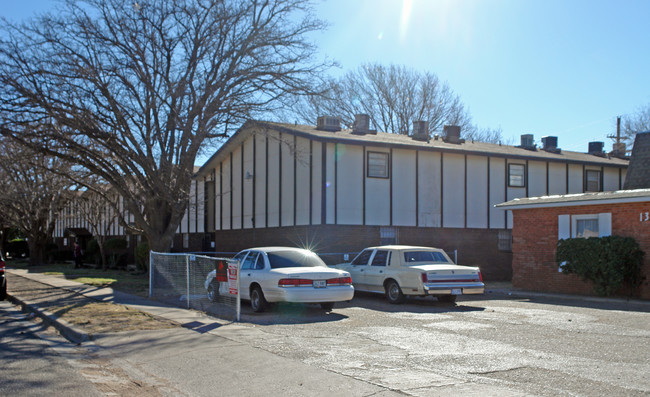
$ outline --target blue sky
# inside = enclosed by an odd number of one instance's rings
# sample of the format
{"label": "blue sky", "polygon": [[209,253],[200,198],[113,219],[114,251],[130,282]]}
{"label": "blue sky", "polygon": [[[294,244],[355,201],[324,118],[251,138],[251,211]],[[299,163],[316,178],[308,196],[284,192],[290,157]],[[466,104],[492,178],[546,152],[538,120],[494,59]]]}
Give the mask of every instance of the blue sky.
{"label": "blue sky", "polygon": [[[367,62],[405,65],[417,70],[433,72],[459,95],[479,127],[501,128],[505,137],[518,145],[520,134],[533,133],[538,143],[542,136],[558,135],[558,146],[566,150],[587,151],[588,141],[605,141],[607,150],[611,150],[611,141],[605,137],[616,132],[616,116],[635,113],[640,107],[650,105],[650,22],[650,1],[646,0],[443,0],[326,0],[315,3],[318,17],[331,23],[329,30],[312,36],[321,49],[321,55],[337,60],[341,64],[340,74]],[[50,8],[55,0],[24,0],[17,2],[5,0],[0,14],[13,20],[27,17],[35,11]]]}

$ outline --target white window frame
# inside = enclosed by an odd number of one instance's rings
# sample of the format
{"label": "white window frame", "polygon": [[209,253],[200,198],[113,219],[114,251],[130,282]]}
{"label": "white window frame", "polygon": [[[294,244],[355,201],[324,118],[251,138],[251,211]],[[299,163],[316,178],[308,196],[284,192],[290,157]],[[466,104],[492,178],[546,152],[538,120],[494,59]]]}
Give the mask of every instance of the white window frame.
{"label": "white window frame", "polygon": [[599,213],[595,214],[558,215],[558,240],[570,238],[576,238],[577,224],[577,220],[586,220],[590,219],[594,220],[598,220],[598,237],[605,237],[611,235],[611,227],[612,223],[611,218],[611,213]]}
{"label": "white window frame", "polygon": [[599,218],[598,214],[590,214],[588,215],[573,215],[571,218],[571,237],[574,238],[584,238],[576,235],[577,231],[577,227],[578,221],[583,220],[583,221],[588,220],[594,220],[598,223],[598,227],[600,231],[600,225]]}

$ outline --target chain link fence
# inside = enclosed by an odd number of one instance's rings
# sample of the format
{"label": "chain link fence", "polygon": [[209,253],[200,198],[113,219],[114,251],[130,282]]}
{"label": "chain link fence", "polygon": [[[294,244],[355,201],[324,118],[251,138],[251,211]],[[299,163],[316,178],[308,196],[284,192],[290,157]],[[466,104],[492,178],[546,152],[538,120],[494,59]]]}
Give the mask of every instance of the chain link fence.
{"label": "chain link fence", "polygon": [[237,261],[229,258],[210,257],[202,255],[178,253],[171,254],[152,252],[150,254],[150,270],[149,297],[172,305],[204,311],[221,318],[239,321],[240,317],[239,275]]}

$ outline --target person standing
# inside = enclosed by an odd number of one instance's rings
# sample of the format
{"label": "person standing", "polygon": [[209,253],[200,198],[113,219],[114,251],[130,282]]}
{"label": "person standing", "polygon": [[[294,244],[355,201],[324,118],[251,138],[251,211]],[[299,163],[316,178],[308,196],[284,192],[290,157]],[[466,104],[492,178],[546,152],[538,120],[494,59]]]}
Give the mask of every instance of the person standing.
{"label": "person standing", "polygon": [[73,251],[73,255],[75,264],[75,268],[80,268],[82,265],[82,251],[80,245],[75,240]]}

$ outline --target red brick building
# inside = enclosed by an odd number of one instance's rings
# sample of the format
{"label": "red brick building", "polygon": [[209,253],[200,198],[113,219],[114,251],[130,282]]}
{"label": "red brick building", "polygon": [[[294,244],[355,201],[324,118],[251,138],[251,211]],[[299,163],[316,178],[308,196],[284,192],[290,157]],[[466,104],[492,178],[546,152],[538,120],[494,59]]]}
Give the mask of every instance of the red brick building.
{"label": "red brick building", "polygon": [[577,294],[593,294],[593,287],[590,283],[582,281],[578,276],[564,274],[559,271],[559,266],[555,259],[557,243],[559,239],[582,237],[601,237],[611,235],[633,237],[645,253],[642,275],[645,277],[637,291],[624,287],[617,295],[639,297],[643,299],[650,299],[650,189],[638,189],[609,192],[574,194],[515,199],[495,206],[513,212],[513,287],[527,290]]}

